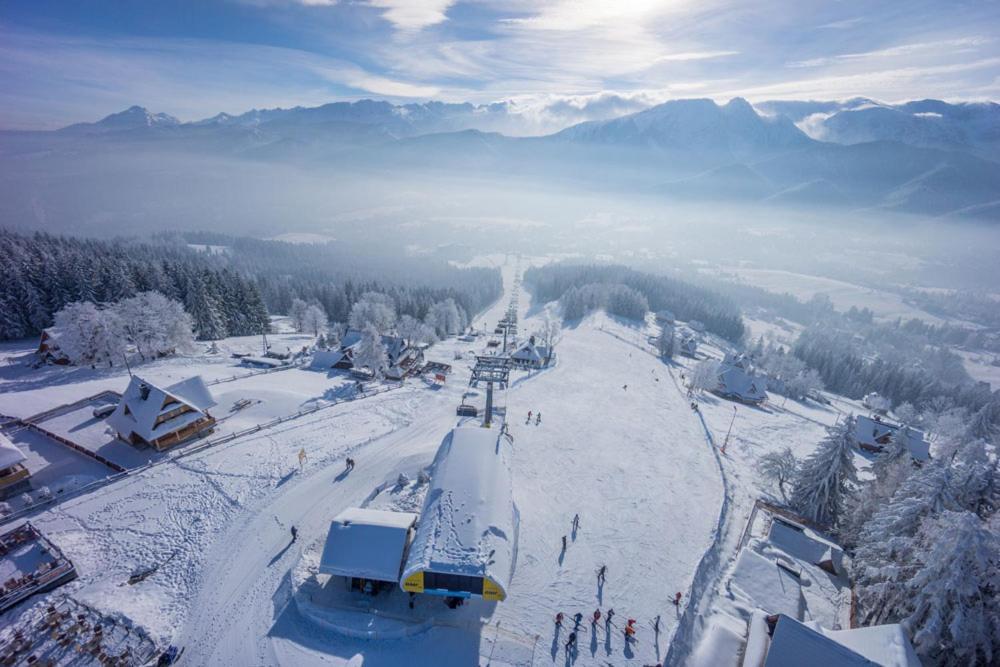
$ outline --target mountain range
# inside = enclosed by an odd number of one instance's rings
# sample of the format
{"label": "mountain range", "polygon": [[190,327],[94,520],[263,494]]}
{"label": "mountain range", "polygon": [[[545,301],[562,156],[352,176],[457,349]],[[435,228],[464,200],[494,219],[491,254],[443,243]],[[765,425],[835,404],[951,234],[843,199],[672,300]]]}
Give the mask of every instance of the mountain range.
{"label": "mountain range", "polygon": [[[68,178],[79,170],[54,168],[62,163],[165,150],[174,156],[189,156],[193,170],[205,156],[336,170],[366,169],[543,180],[547,179],[686,200],[730,200],[854,210],[884,210],[931,216],[953,216],[1000,221],[1000,105],[992,103],[948,103],[930,99],[891,105],[860,98],[838,102],[794,101],[749,102],[737,97],[722,105],[707,99],[674,100],[617,118],[583,122],[543,136],[512,136],[522,124],[509,104],[479,105],[435,102],[401,105],[371,100],[340,102],[309,108],[257,110],[187,122],[136,106],[93,123],[78,123],[54,132],[0,132],[0,179],[27,172],[45,174],[45,179]],[[2,190],[16,197],[25,183]]]}

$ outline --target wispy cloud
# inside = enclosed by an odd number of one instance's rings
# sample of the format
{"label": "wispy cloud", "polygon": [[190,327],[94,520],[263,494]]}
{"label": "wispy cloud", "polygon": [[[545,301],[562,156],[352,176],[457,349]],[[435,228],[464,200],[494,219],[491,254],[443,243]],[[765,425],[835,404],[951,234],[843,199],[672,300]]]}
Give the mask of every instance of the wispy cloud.
{"label": "wispy cloud", "polygon": [[820,67],[846,61],[901,57],[924,53],[953,55],[957,53],[965,53],[992,42],[990,38],[978,36],[971,36],[961,38],[904,44],[868,51],[840,54],[831,56],[791,62],[788,67]]}

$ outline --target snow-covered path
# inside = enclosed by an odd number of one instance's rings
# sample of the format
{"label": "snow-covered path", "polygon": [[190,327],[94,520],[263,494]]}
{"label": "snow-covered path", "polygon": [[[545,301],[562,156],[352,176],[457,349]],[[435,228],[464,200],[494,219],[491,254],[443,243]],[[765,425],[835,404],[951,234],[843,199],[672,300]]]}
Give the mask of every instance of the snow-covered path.
{"label": "snow-covered path", "polygon": [[[721,481],[699,423],[672,384],[662,362],[600,329],[621,327],[600,314],[564,334],[557,366],[517,383],[508,393],[508,410],[515,439],[515,498],[522,510],[520,555],[508,603],[496,611],[503,627],[530,634],[542,632],[547,664],[562,653],[552,657],[552,618],[558,610],[570,616],[579,611],[589,618],[595,608],[615,608],[617,620],[609,638],[602,622],[595,637],[586,622],[579,662],[586,664],[629,658],[654,663],[665,651],[677,619],[677,610],[670,602],[676,590],[686,592],[699,559],[710,542],[722,496]],[[640,630],[631,651],[624,646],[621,630],[628,618],[636,618]],[[603,563],[608,566],[607,583],[599,590],[595,572]],[[542,411],[542,424],[524,424],[527,410]],[[575,539],[570,528],[573,514],[580,513],[581,527]],[[661,635],[657,643],[650,623],[661,614]],[[568,535],[569,549],[561,556],[561,535]]]}

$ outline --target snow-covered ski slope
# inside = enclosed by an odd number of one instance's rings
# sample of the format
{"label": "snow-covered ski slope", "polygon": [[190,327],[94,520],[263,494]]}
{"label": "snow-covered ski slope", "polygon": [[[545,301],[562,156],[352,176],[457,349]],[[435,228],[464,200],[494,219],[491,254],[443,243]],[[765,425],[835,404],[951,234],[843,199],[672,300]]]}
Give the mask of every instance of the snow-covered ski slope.
{"label": "snow-covered ski slope", "polygon": [[[439,343],[429,356],[455,365],[455,372],[439,390],[417,379],[377,396],[343,404],[161,465],[55,507],[31,519],[74,560],[81,578],[65,589],[102,609],[126,614],[160,640],[185,647],[185,665],[379,665],[566,664],[564,646],[575,612],[583,613],[575,664],[652,664],[664,658],[677,627],[685,627],[674,655],[684,658],[697,638],[700,619],[712,604],[713,586],[728,560],[760,483],[751,465],[758,453],[789,444],[800,454],[809,451],[837,412],[805,408],[757,410],[741,407],[722,469],[707,436],[720,443],[732,414],[732,403],[708,398],[701,407],[707,429],[676,382],[683,367],[670,368],[651,353],[649,325],[637,327],[598,313],[564,328],[555,367],[530,373],[517,371],[497,402],[507,407],[513,447],[513,492],[521,517],[517,562],[507,601],[449,610],[432,596],[417,602],[430,627],[404,639],[354,639],[306,619],[292,601],[292,572],[305,548],[325,538],[330,520],[343,509],[362,504],[376,488],[404,472],[412,479],[431,462],[442,439],[456,423],[455,408],[466,390],[470,360],[454,361],[454,353],[481,351],[486,341]],[[300,369],[216,387],[235,396],[265,392],[257,411],[288,411],[318,393],[317,381],[335,388],[339,380]],[[506,310],[514,273],[514,257],[502,265],[507,294],[476,322],[490,330]],[[543,310],[521,289],[521,336],[539,327]],[[160,570],[139,585],[121,586],[135,566],[161,563]],[[603,619],[592,633],[589,618],[597,607],[617,612],[609,633]],[[638,640],[626,647],[622,630],[629,617],[637,619]],[[725,494],[721,470],[726,471],[729,493],[727,524],[717,526]],[[596,570],[607,564],[607,583],[598,588]],[[528,410],[542,413],[541,424],[525,423]],[[568,618],[558,633],[552,621],[559,610]],[[344,475],[344,457],[355,458],[358,468]],[[578,512],[581,526],[574,538],[570,521]],[[676,591],[684,593],[680,609],[670,603]],[[658,639],[651,625],[657,614],[662,617]],[[300,471],[296,455],[302,448],[308,456]],[[185,359],[184,372],[197,371],[197,362]],[[298,542],[290,544],[290,526],[299,528]]]}

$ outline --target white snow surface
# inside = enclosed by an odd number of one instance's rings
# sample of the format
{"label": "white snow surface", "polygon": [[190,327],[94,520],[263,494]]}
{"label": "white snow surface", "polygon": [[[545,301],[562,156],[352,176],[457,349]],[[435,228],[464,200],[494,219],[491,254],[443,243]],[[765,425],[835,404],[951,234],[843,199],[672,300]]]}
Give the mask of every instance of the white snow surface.
{"label": "white snow surface", "polygon": [[[424,622],[406,638],[382,642],[338,634],[305,618],[291,602],[294,570],[307,546],[323,542],[335,515],[393,484],[401,471],[413,479],[432,462],[442,438],[453,428],[468,378],[470,352],[481,352],[484,342],[443,341],[427,355],[454,364],[454,372],[441,389],[414,378],[398,389],[337,405],[195,453],[169,457],[161,463],[30,517],[74,562],[81,577],[51,595],[68,592],[103,610],[125,614],[162,642],[185,646],[185,662],[194,665],[547,665],[563,661],[567,630],[554,628],[554,614],[616,610],[614,625],[580,626],[577,664],[651,664],[664,659],[675,633],[678,662],[688,662],[701,631],[699,623],[718,600],[717,588],[755,498],[767,492],[752,465],[761,453],[790,445],[798,456],[810,452],[839,414],[832,407],[796,403],[738,408],[725,457],[717,454],[734,414],[732,403],[710,395],[699,397],[701,412],[692,411],[678,378],[694,361],[680,358],[672,368],[654,354],[652,325],[628,323],[599,313],[564,328],[555,366],[539,371],[514,371],[510,388],[497,396],[497,404],[506,407],[513,444],[510,463],[513,498],[520,511],[518,551],[506,601],[447,610],[436,597],[417,603]],[[220,433],[231,432],[351,395],[353,383],[344,373],[291,369],[212,386]],[[12,370],[0,376],[0,414],[26,416],[127,384],[125,370],[45,367],[37,370]],[[260,338],[219,340],[220,355],[201,353],[143,364],[139,373],[162,386],[199,374],[209,381],[245,373],[228,354],[260,350]],[[514,256],[483,260],[501,267],[508,292],[474,322],[477,328],[492,327],[505,313],[514,279]],[[522,336],[541,327],[541,310],[522,289],[519,312]],[[121,586],[137,565],[160,564],[155,574],[136,586]],[[311,342],[311,337],[287,333],[268,336],[273,345],[297,348]],[[638,641],[626,646],[621,629],[627,618],[637,619]],[[707,336],[701,350],[721,358],[719,343]],[[251,406],[226,414],[229,404],[249,398]],[[607,583],[598,587],[595,572],[607,564]],[[524,422],[528,410],[542,414],[541,424]],[[356,459],[356,469],[344,475],[344,457]],[[679,590],[684,598],[678,609],[669,602]],[[296,544],[289,541],[292,524],[300,531]],[[578,533],[570,528],[575,513],[581,515]],[[657,615],[662,618],[658,637],[651,626]],[[19,612],[15,609],[0,618],[7,623]],[[16,356],[18,347],[9,345],[2,352]]]}
{"label": "white snow surface", "polygon": [[409,530],[417,519],[417,514],[406,512],[396,512],[363,508],[348,508],[337,515],[331,523],[319,565],[319,572],[336,576],[372,579],[379,581],[398,582],[403,558],[408,539]]}
{"label": "white snow surface", "polygon": [[518,516],[512,503],[511,444],[495,424],[487,430],[475,423],[454,428],[445,438],[436,456],[432,471],[432,479],[403,574],[403,580],[419,570],[476,577],[488,577],[504,591],[508,589],[517,546]]}

